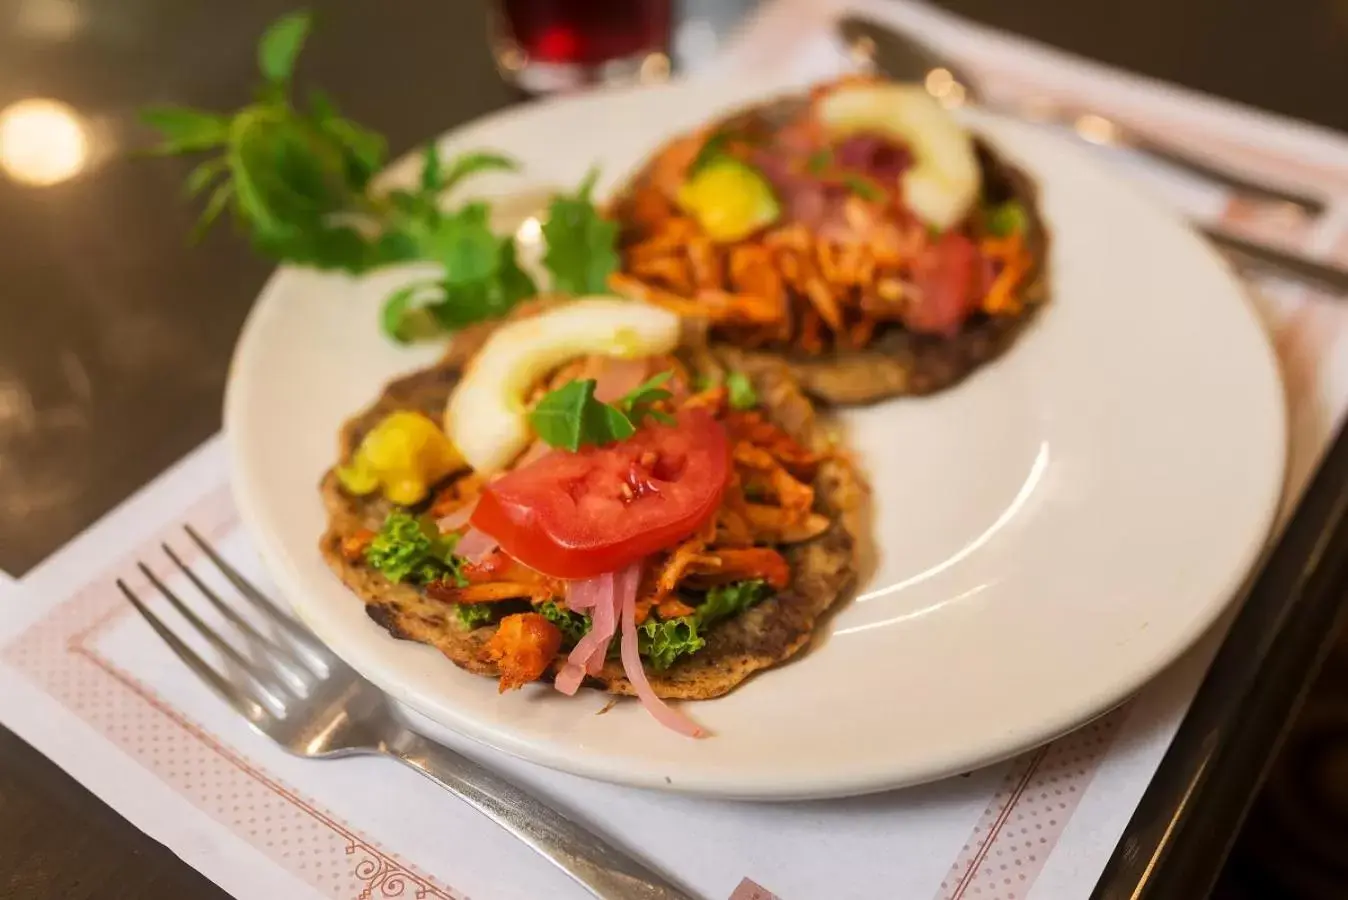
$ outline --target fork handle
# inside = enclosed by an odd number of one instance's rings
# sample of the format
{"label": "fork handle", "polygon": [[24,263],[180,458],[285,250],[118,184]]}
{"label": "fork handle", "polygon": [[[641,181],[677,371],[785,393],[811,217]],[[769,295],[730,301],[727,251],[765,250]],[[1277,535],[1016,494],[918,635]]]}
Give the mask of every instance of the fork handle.
{"label": "fork handle", "polygon": [[456,752],[435,743],[405,728],[388,743],[390,755],[401,760],[472,806],[546,858],[600,900],[695,900],[688,893],[529,793]]}

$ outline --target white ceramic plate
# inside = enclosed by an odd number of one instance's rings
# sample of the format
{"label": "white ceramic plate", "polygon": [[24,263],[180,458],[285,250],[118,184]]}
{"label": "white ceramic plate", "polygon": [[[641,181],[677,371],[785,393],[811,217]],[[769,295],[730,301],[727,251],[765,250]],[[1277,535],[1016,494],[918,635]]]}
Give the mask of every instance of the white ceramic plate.
{"label": "white ceramic plate", "polygon": [[[411,351],[386,344],[375,324],[379,301],[405,274],[358,281],[300,271],[278,271],[255,306],[237,349],[225,410],[235,486],[242,513],[286,597],[318,635],[366,676],[441,725],[523,758],[596,778],[697,793],[765,799],[839,795],[911,784],[969,770],[1050,739],[1119,703],[1190,645],[1230,602],[1265,540],[1281,489],[1285,438],[1283,398],[1274,356],[1240,288],[1220,259],[1186,227],[1101,171],[1076,149],[1027,128],[979,116],[971,122],[1038,177],[1053,234],[1052,303],[1010,352],[959,387],[929,399],[897,401],[846,414],[851,440],[874,488],[879,564],[856,598],[826,624],[816,647],[797,661],[754,678],[727,697],[686,707],[715,737],[695,742],[663,730],[633,701],[596,716],[608,698],[590,691],[570,700],[540,685],[500,697],[494,681],[461,672],[430,648],[389,638],[326,569],[315,547],[325,522],[315,485],[333,457],[339,423],[373,399],[385,381],[434,358],[434,347]],[[521,159],[530,185],[573,185],[598,161],[612,184],[669,134],[703,120],[752,88],[693,84],[532,105],[482,120],[445,138],[444,151],[491,146]],[[522,190],[519,178],[485,183],[486,190]]]}

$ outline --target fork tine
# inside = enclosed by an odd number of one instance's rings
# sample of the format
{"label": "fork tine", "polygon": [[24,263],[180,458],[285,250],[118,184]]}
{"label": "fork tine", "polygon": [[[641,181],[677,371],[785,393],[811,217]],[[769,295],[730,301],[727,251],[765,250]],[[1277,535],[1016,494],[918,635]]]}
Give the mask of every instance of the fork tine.
{"label": "fork tine", "polygon": [[214,592],[176,553],[167,543],[161,543],[161,547],[177,567],[207,599],[213,607],[243,635],[253,650],[260,650],[262,657],[278,659],[299,672],[281,667],[276,674],[296,682],[300,690],[305,687],[305,679],[299,678],[302,673],[311,679],[319,676],[311,671],[308,661],[290,647],[284,647],[264,635]]}
{"label": "fork tine", "polygon": [[325,646],[320,643],[288,613],[282,610],[249,581],[231,564],[224,559],[204,540],[190,524],[185,524],[184,529],[191,539],[243,596],[253,604],[258,610],[271,619],[293,640],[316,659],[330,668],[335,664],[336,658]]}
{"label": "fork tine", "polygon": [[264,705],[233,683],[225,679],[167,626],[133,593],[122,579],[117,579],[116,584],[123,594],[150,626],[183,662],[239,713],[251,723],[262,726],[275,720]]}
{"label": "fork tine", "polygon": [[296,693],[280,681],[273,672],[265,669],[253,661],[246,658],[209,626],[143,563],[138,563],[138,567],[150,582],[213,648],[241,669],[277,704],[283,704],[285,700],[297,697]]}

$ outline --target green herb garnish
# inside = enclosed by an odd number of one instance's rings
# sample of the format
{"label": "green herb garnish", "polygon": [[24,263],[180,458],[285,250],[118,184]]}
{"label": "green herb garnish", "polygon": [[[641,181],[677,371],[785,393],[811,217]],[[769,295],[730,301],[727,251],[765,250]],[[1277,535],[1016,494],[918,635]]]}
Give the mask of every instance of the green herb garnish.
{"label": "green herb garnish", "polygon": [[997,237],[1007,237],[1024,231],[1027,226],[1027,215],[1023,206],[1018,200],[1011,200],[990,209],[986,212],[986,226],[989,233]]}
{"label": "green herb garnish", "polygon": [[833,152],[829,149],[825,148],[814,152],[806,159],[806,169],[810,174],[819,175],[826,171],[832,165],[833,159]]}
{"label": "green herb garnish", "polygon": [[396,511],[389,514],[366,550],[366,561],[393,583],[425,584],[440,580],[452,580],[461,586],[467,583],[460,571],[460,560],[452,554],[458,536],[440,534],[434,524],[402,511]]}
{"label": "green herb garnish", "polygon": [[698,622],[695,616],[686,616],[663,621],[650,619],[637,628],[638,653],[648,658],[656,671],[666,670],[680,657],[695,653],[704,647],[706,642],[698,633]]}
{"label": "green herb garnish", "polygon": [[674,424],[675,419],[672,415],[654,408],[656,404],[672,398],[673,394],[662,386],[674,375],[671,371],[665,371],[655,375],[624,396],[617,405],[627,416],[633,424],[639,424],[642,419],[648,417],[667,425]]}
{"label": "green herb garnish", "polygon": [[270,84],[283,84],[289,81],[296,61],[310,30],[311,18],[308,12],[296,12],[285,15],[270,26],[260,41],[257,50],[257,58],[260,71]]}
{"label": "green herb garnish", "polygon": [[410,259],[431,259],[443,265],[445,277],[414,282],[392,293],[385,302],[379,321],[388,337],[404,343],[504,315],[518,301],[537,293],[532,280],[518,265],[514,240],[495,236],[488,226],[489,209],[482,203],[470,203],[454,213],[442,213],[433,201],[426,203],[415,195],[402,194],[404,206],[419,211],[394,234]]}
{"label": "green herb garnish", "polygon": [[853,174],[843,175],[843,182],[847,189],[864,200],[877,203],[885,198],[885,192],[871,181],[865,177]]}
{"label": "green herb garnish", "polygon": [[594,397],[595,379],[574,380],[545,395],[530,414],[530,422],[537,436],[550,446],[575,451],[586,446],[604,446],[630,437],[646,417],[669,425],[675,420],[669,414],[654,408],[655,404],[670,398],[672,394],[661,386],[673,375],[668,371],[654,376],[612,405],[600,401]]}
{"label": "green herb garnish", "polygon": [[770,595],[771,591],[763,581],[755,580],[715,587],[709,591],[704,601],[692,615],[664,621],[649,620],[638,628],[638,648],[641,655],[646,656],[657,671],[665,670],[680,658],[697,652],[705,646],[706,642],[699,632],[742,613]]}
{"label": "green herb garnish", "polygon": [[339,116],[330,101],[321,95],[312,96],[305,112],[290,101],[291,76],[311,23],[308,12],[286,15],[270,27],[259,42],[258,63],[265,81],[253,103],[229,115],[177,107],[154,107],[142,112],[143,121],[160,131],[164,139],[157,152],[170,155],[218,150],[220,154],[198,165],[188,178],[189,193],[211,192],[195,233],[197,237],[228,208],[260,252],[283,261],[360,272],[379,263],[379,243],[364,233],[375,208],[366,192],[371,177],[384,164],[386,151],[384,139]]}
{"label": "green herb garnish", "polygon": [[590,617],[570,610],[563,605],[554,601],[546,601],[535,609],[548,620],[557,626],[562,633],[564,645],[572,647],[579,642],[590,629],[592,622]]}
{"label": "green herb garnish", "polygon": [[[145,109],[141,117],[164,138],[155,152],[172,155],[215,151],[189,174],[186,187],[190,196],[205,195],[205,207],[192,236],[198,237],[228,211],[259,253],[279,262],[358,274],[402,262],[435,263],[441,274],[401,287],[386,300],[379,320],[384,333],[401,342],[421,339],[505,314],[517,301],[536,293],[536,287],[518,263],[513,238],[494,235],[488,225],[488,206],[479,202],[448,211],[442,198],[477,173],[516,170],[516,162],[498,153],[479,151],[443,160],[433,144],[424,149],[420,176],[414,188],[375,191],[371,181],[388,159],[385,138],[341,115],[329,97],[314,90],[302,105],[293,98],[293,72],[312,25],[310,12],[295,12],[279,19],[261,36],[257,56],[263,82],[252,103],[227,114],[171,106]],[[545,262],[558,290],[580,294],[605,291],[608,275],[617,268],[617,225],[602,219],[590,198],[596,175],[593,171],[574,194],[555,197],[544,232],[550,244]]]}
{"label": "green herb garnish", "polygon": [[718,130],[708,137],[695,156],[686,173],[686,177],[690,178],[714,160],[724,155],[731,138],[730,132],[723,130]]}
{"label": "green herb garnish", "polygon": [[498,604],[486,603],[478,603],[476,604],[455,604],[455,614],[460,624],[465,628],[472,629],[492,623],[495,619],[493,607]]}
{"label": "green herb garnish", "polygon": [[618,268],[617,242],[618,224],[602,217],[590,197],[598,174],[598,169],[592,169],[573,195],[556,195],[550,203],[548,221],[541,227],[548,246],[543,262],[552,275],[554,288],[563,292],[579,295],[608,292],[607,277]]}
{"label": "green herb garnish", "polygon": [[550,446],[575,451],[584,446],[600,446],[630,437],[635,431],[635,426],[621,410],[597,400],[594,396],[595,379],[573,380],[544,396],[530,414],[530,421],[538,437]]}
{"label": "green herb garnish", "polygon": [[[700,634],[713,625],[738,615],[772,594],[766,584],[759,579],[716,587],[709,591],[704,601],[693,614],[668,620],[649,619],[637,628],[638,653],[649,660],[656,671],[666,670],[680,658],[693,654],[705,647],[706,641]],[[574,647],[592,627],[590,616],[573,612],[557,601],[546,601],[535,609],[562,631],[564,646]],[[616,652],[616,640],[610,648],[610,654]]]}
{"label": "green herb garnish", "polygon": [[750,379],[743,372],[733,371],[727,375],[725,382],[728,394],[728,401],[732,408],[743,411],[756,407],[759,403],[759,397]]}
{"label": "green herb garnish", "polygon": [[761,580],[752,580],[714,587],[709,590],[703,603],[699,605],[695,614],[701,627],[705,629],[716,623],[738,615],[767,597],[771,592],[766,583]]}

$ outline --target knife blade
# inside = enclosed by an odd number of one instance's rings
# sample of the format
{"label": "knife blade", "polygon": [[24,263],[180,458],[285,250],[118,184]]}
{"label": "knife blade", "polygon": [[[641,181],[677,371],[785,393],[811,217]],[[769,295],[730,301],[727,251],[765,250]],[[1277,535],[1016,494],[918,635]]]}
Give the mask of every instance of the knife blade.
{"label": "knife blade", "polygon": [[1254,241],[1216,225],[1199,224],[1196,229],[1238,266],[1247,267],[1292,280],[1333,295],[1348,297],[1348,269],[1289,250]]}

